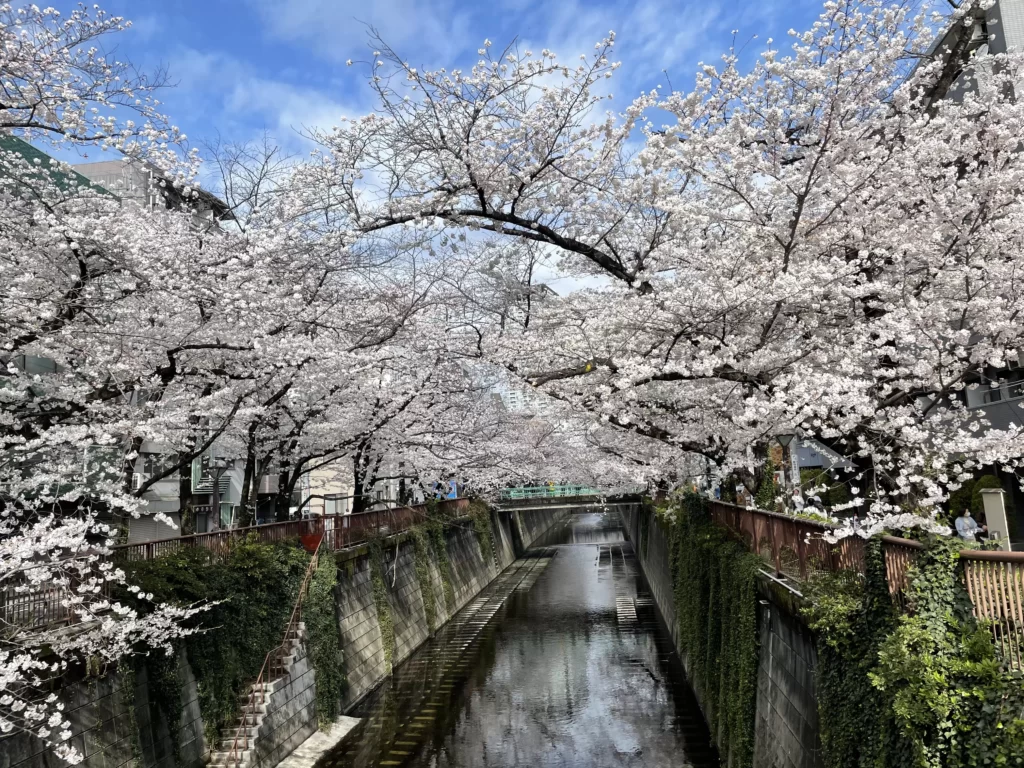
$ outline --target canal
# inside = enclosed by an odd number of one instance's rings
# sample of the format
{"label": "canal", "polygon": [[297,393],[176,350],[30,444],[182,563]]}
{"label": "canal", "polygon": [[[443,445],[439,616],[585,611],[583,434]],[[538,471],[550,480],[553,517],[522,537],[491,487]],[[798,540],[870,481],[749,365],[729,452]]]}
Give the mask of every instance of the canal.
{"label": "canal", "polygon": [[470,767],[487,766],[717,766],[718,760],[701,715],[615,513],[573,515],[555,526],[530,552],[507,569],[350,714],[365,719],[347,741],[318,761],[319,768],[378,766]]}

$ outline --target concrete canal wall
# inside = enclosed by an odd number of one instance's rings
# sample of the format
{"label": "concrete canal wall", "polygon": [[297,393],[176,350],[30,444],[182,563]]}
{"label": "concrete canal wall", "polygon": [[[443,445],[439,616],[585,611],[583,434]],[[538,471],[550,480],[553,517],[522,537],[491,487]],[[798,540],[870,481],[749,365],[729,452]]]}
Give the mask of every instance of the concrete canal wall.
{"label": "concrete canal wall", "polygon": [[[821,764],[815,684],[816,651],[813,635],[799,615],[793,593],[766,576],[758,583],[758,668],[754,738],[753,768],[818,768]],[[623,523],[659,610],[671,634],[675,647],[689,675],[690,667],[686,649],[681,646],[675,605],[669,535],[649,508],[636,504],[621,508]],[[694,690],[703,711],[708,712],[704,691]],[[722,756],[728,755],[728,747],[713,733]]]}
{"label": "concrete canal wall", "polygon": [[[342,644],[345,656],[348,685],[342,708],[347,710],[378,685],[390,673],[390,668],[404,662],[431,634],[425,599],[432,599],[435,612],[434,629],[442,625],[472,599],[544,532],[569,512],[565,508],[491,513],[492,556],[488,557],[471,518],[456,521],[446,529],[444,536],[447,564],[430,545],[426,549],[427,581],[422,583],[416,567],[416,546],[423,546],[410,535],[397,536],[383,546],[383,580],[387,591],[384,604],[374,595],[372,558],[368,547],[360,547],[340,556],[337,590]],[[386,653],[387,622],[393,627],[394,643],[390,654]]]}
{"label": "concrete canal wall", "polygon": [[[367,544],[337,553],[338,581],[335,593],[342,651],[348,683],[341,707],[346,711],[380,683],[441,625],[473,598],[551,526],[570,511],[564,508],[506,512],[490,511],[488,525],[468,517],[451,521],[435,541],[406,532],[381,540],[379,565],[374,566],[372,550]],[[154,703],[144,666],[139,673],[112,672],[106,676],[70,685],[62,691],[72,732],[71,742],[84,757],[84,768],[203,768],[208,751],[197,696],[198,684],[183,651],[179,656],[182,708],[176,734],[171,734],[165,718]],[[316,730],[315,675],[303,645],[299,647],[284,679],[278,682],[260,725],[250,764],[255,768],[272,768]],[[0,737],[0,768],[57,768],[64,765],[43,742],[22,732]],[[374,594],[374,569],[382,582]],[[427,599],[435,606],[428,619]]]}

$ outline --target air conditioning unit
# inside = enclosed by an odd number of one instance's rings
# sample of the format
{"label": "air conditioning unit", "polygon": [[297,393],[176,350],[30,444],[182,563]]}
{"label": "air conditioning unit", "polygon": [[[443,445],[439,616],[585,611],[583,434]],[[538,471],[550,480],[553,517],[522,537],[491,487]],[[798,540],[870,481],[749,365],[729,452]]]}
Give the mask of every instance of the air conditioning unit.
{"label": "air conditioning unit", "polygon": [[131,491],[138,491],[142,485],[144,481],[144,476],[140,473],[133,473],[131,479]]}

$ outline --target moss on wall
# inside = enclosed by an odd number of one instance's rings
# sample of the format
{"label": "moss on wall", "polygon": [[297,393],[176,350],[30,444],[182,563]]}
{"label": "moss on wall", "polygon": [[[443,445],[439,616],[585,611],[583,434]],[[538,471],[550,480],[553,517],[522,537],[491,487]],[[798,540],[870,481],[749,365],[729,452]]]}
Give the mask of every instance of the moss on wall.
{"label": "moss on wall", "polygon": [[687,659],[691,682],[704,704],[709,725],[721,748],[723,760],[736,768],[749,768],[753,759],[758,653],[756,575],[762,564],[760,558],[750,553],[708,520],[705,498],[689,493],[682,501],[659,515],[668,532],[671,550],[671,569],[680,646]]}
{"label": "moss on wall", "polygon": [[380,539],[372,539],[369,546],[371,577],[374,599],[382,641],[385,660],[385,674],[392,674],[395,649],[395,633],[385,578],[382,545]]}

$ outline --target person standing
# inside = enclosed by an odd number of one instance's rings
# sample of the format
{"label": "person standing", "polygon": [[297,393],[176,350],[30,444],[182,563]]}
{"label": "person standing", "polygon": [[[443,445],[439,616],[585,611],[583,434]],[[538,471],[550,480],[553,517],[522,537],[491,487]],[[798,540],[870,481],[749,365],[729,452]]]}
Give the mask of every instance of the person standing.
{"label": "person standing", "polygon": [[792,499],[792,505],[795,512],[799,513],[803,511],[805,506],[805,502],[799,489],[794,489]]}

